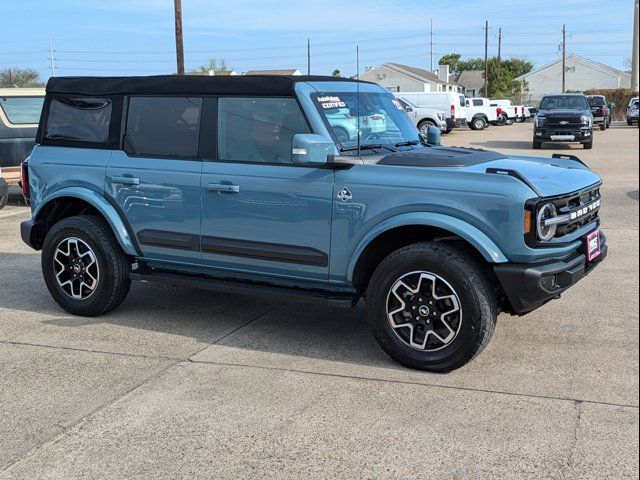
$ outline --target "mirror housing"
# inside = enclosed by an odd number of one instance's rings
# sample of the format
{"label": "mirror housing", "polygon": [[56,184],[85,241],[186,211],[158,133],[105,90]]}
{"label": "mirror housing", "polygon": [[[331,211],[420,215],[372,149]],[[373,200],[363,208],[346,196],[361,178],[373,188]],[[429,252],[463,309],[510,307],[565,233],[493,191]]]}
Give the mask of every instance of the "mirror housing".
{"label": "mirror housing", "polygon": [[528,109],[530,110],[529,111],[531,115],[536,115],[538,111],[538,108],[532,107]]}
{"label": "mirror housing", "polygon": [[407,105],[404,107],[406,112],[408,112],[408,113],[413,111],[413,108],[411,106]]}
{"label": "mirror housing", "polygon": [[613,102],[610,102],[608,106],[611,110],[612,109],[616,107],[616,104]]}
{"label": "mirror housing", "polygon": [[427,130],[426,142],[431,145],[441,146],[441,134],[440,129],[430,124]]}
{"label": "mirror housing", "polygon": [[297,134],[293,136],[292,145],[292,160],[294,164],[321,165],[326,164],[329,154],[336,154],[336,148],[333,142],[323,136],[316,134]]}

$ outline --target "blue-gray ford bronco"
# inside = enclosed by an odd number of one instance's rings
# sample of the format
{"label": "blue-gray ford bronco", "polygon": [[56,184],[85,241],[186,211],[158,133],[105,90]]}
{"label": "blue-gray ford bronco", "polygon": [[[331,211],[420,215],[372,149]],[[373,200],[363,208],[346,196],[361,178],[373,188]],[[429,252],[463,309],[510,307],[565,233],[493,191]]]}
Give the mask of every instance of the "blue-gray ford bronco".
{"label": "blue-gray ford bronco", "polygon": [[35,148],[23,168],[23,184],[31,203],[32,219],[21,224],[22,239],[41,254],[44,281],[55,301],[70,314],[95,317],[116,308],[126,298],[132,280],[156,281],[174,285],[289,298],[352,307],[362,298],[367,302],[371,329],[380,346],[396,361],[413,369],[446,372],[466,364],[484,348],[492,334],[499,312],[523,315],[554,299],[590,272],[606,256],[607,246],[600,228],[600,178],[575,156],[555,155],[550,158],[507,156],[492,151],[440,146],[438,137],[422,138],[400,104],[388,90],[371,83],[325,77],[246,76],[242,77],[159,76],[155,77],[53,78],[49,81]]}

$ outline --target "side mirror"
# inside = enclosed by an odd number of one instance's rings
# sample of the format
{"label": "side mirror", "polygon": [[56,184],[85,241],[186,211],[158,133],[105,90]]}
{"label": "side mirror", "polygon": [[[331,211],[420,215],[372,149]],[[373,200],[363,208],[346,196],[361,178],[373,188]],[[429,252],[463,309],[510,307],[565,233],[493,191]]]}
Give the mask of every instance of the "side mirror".
{"label": "side mirror", "polygon": [[616,107],[616,104],[612,102],[610,103],[609,104],[609,108],[612,109]]}
{"label": "side mirror", "polygon": [[308,164],[321,165],[327,163],[328,155],[337,153],[334,143],[323,136],[315,134],[297,134],[293,136],[292,147],[292,160],[294,164]]}
{"label": "side mirror", "polygon": [[538,110],[537,108],[529,108],[529,111],[531,115],[533,115],[537,114]]}
{"label": "side mirror", "polygon": [[413,108],[411,106],[407,105],[404,107],[406,112],[408,113],[413,111]]}
{"label": "side mirror", "polygon": [[441,144],[441,134],[440,129],[432,125],[430,125],[427,130],[426,140],[428,144],[433,145],[440,146]]}

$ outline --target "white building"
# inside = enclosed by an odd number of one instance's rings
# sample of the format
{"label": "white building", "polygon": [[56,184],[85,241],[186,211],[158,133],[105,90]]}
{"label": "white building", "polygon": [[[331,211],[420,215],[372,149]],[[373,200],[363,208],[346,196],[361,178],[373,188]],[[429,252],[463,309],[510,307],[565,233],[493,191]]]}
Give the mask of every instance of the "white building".
{"label": "white building", "polygon": [[377,67],[370,67],[366,68],[364,73],[358,77],[361,80],[377,83],[395,92],[443,92],[448,91],[459,92],[463,92],[463,87],[455,83],[452,75],[450,74],[448,65],[440,65],[438,71],[437,75],[421,68],[394,63],[385,63]]}
{"label": "white building", "polygon": [[[583,91],[591,89],[607,89],[630,88],[630,74],[616,69],[601,63],[593,61],[574,54],[566,56],[566,69],[565,88],[569,91]],[[520,82],[524,81],[529,97],[533,100],[539,100],[546,94],[562,92],[562,58],[543,66],[537,68],[526,74],[516,78]]]}

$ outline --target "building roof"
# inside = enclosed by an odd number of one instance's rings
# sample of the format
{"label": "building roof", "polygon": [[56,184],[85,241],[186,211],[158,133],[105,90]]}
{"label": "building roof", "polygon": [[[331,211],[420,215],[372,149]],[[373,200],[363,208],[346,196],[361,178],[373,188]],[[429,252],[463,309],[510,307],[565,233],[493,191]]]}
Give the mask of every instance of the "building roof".
{"label": "building roof", "polygon": [[275,69],[273,70],[251,70],[247,71],[244,75],[284,75],[286,76],[291,75],[300,76],[301,74],[300,70],[296,69]]}
{"label": "building roof", "polygon": [[[572,60],[576,62],[581,63],[588,67],[603,71],[612,75],[623,77],[630,77],[630,74],[619,70],[602,63],[594,61],[578,55],[571,54],[566,57],[566,60]],[[561,58],[533,70],[516,78],[515,80],[520,81],[537,74],[545,70],[561,63],[562,59]]]}
{"label": "building roof", "polygon": [[282,95],[289,96],[293,94],[296,82],[352,82],[356,80],[344,78],[337,79],[330,76],[291,76],[269,75],[235,76],[193,76],[161,75],[159,76],[108,77],[50,77],[46,89],[48,93],[99,95],[137,94],[175,94],[179,95],[202,94],[245,94],[268,95]]}
{"label": "building roof", "polygon": [[456,82],[461,85],[467,89],[479,89],[484,87],[484,72],[477,70],[463,70],[456,78]]}

